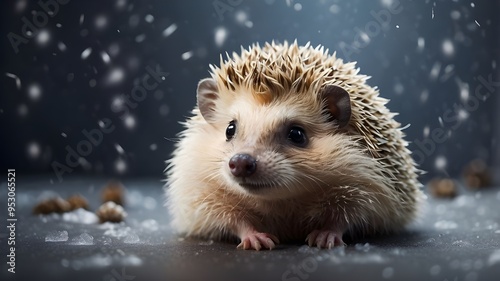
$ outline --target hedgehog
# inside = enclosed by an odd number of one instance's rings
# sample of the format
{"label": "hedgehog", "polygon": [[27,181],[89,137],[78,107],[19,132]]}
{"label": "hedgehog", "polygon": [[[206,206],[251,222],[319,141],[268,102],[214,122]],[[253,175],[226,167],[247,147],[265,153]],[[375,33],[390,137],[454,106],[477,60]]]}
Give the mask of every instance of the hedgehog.
{"label": "hedgehog", "polygon": [[172,227],[181,235],[198,238],[239,242],[237,248],[258,250],[275,248],[279,243],[305,242],[310,246],[325,248],[344,245],[343,236],[362,237],[368,235],[393,233],[401,230],[417,217],[422,196],[419,172],[404,139],[403,129],[386,106],[388,100],[380,97],[378,89],[367,84],[368,76],[361,75],[353,62],[345,63],[322,46],[312,47],[310,43],[300,46],[296,43],[273,43],[255,44],[246,49],[242,47],[240,53],[226,54],[227,58],[220,57],[220,66],[210,65],[210,77],[200,81],[197,87],[197,104],[185,124],[166,169],[167,182],[165,189]]}

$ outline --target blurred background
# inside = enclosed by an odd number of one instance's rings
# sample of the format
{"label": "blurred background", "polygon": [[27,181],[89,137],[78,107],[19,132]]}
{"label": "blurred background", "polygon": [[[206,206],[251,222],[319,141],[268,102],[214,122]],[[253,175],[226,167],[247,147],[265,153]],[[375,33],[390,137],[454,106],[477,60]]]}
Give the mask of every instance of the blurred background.
{"label": "blurred background", "polygon": [[36,1],[1,1],[1,21],[2,47],[0,113],[0,169],[16,168],[18,176],[47,176],[52,183],[77,175],[112,177],[151,177],[161,179],[177,133],[182,129],[178,122],[184,120],[195,104],[195,91],[198,80],[208,76],[209,64],[218,64],[220,53],[237,51],[255,42],[295,40],[300,44],[324,45],[346,61],[357,61],[362,73],[371,76],[370,85],[379,87],[381,95],[391,100],[387,107],[401,114],[395,118],[404,126],[411,124],[405,131],[416,161],[428,173],[421,178],[424,182],[433,176],[448,176],[460,178],[464,167],[474,159],[481,159],[494,169],[500,165],[500,128],[499,21],[500,1],[408,1],[404,0],[350,1],[331,0],[309,1],[288,0],[140,1],[122,0],[104,1],[48,0]]}

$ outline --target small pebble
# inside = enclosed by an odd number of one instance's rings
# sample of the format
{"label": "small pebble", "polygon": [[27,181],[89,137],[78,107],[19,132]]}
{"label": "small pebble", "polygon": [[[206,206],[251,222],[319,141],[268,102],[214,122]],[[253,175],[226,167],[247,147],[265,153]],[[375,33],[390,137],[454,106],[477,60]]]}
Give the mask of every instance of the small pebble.
{"label": "small pebble", "polygon": [[88,210],[89,208],[88,202],[86,198],[81,195],[73,195],[67,199],[67,201],[70,205],[70,210],[75,210],[81,208]]}
{"label": "small pebble", "polygon": [[486,187],[491,186],[492,179],[491,178],[491,173],[488,168],[485,162],[479,159],[475,159],[468,164],[464,169],[462,174],[465,182],[465,185],[469,188],[473,189],[477,189]]}
{"label": "small pebble", "polygon": [[112,201],[108,201],[99,207],[96,213],[101,223],[108,222],[112,222],[116,223],[121,222],[124,220],[127,215],[122,206],[118,205]]}
{"label": "small pebble", "polygon": [[451,179],[447,178],[444,179],[436,178],[429,182],[427,186],[429,191],[434,197],[439,198],[454,198],[457,194],[457,186],[456,182]]}
{"label": "small pebble", "polygon": [[60,197],[56,197],[48,199],[47,199],[40,202],[34,207],[33,212],[35,214],[43,214],[58,213],[62,213],[67,212],[71,210],[71,205],[65,200]]}

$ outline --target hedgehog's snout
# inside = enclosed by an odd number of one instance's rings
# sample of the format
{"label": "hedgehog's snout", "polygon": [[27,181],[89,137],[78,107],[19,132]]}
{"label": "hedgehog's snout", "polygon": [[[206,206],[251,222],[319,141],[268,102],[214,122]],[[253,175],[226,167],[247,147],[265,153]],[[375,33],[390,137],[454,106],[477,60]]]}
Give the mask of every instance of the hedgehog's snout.
{"label": "hedgehog's snout", "polygon": [[257,168],[257,162],[255,158],[248,154],[235,154],[229,161],[229,167],[232,174],[236,177],[246,177],[250,176],[255,173],[255,172]]}

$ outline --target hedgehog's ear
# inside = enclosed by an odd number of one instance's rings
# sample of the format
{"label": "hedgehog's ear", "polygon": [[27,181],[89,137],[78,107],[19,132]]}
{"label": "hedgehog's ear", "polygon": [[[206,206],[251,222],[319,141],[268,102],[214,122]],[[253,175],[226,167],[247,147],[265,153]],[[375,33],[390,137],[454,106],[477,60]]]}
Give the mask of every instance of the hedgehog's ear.
{"label": "hedgehog's ear", "polygon": [[218,90],[217,85],[214,79],[210,78],[205,78],[199,82],[197,89],[197,102],[199,110],[203,117],[207,122],[211,123],[215,121],[216,102],[219,98]]}
{"label": "hedgehog's ear", "polygon": [[342,88],[338,86],[332,85],[326,85],[322,90],[321,95],[322,99],[325,103],[325,109],[330,115],[329,121],[335,121],[340,128],[342,128],[348,124],[351,117],[351,109],[350,98],[348,92]]}

